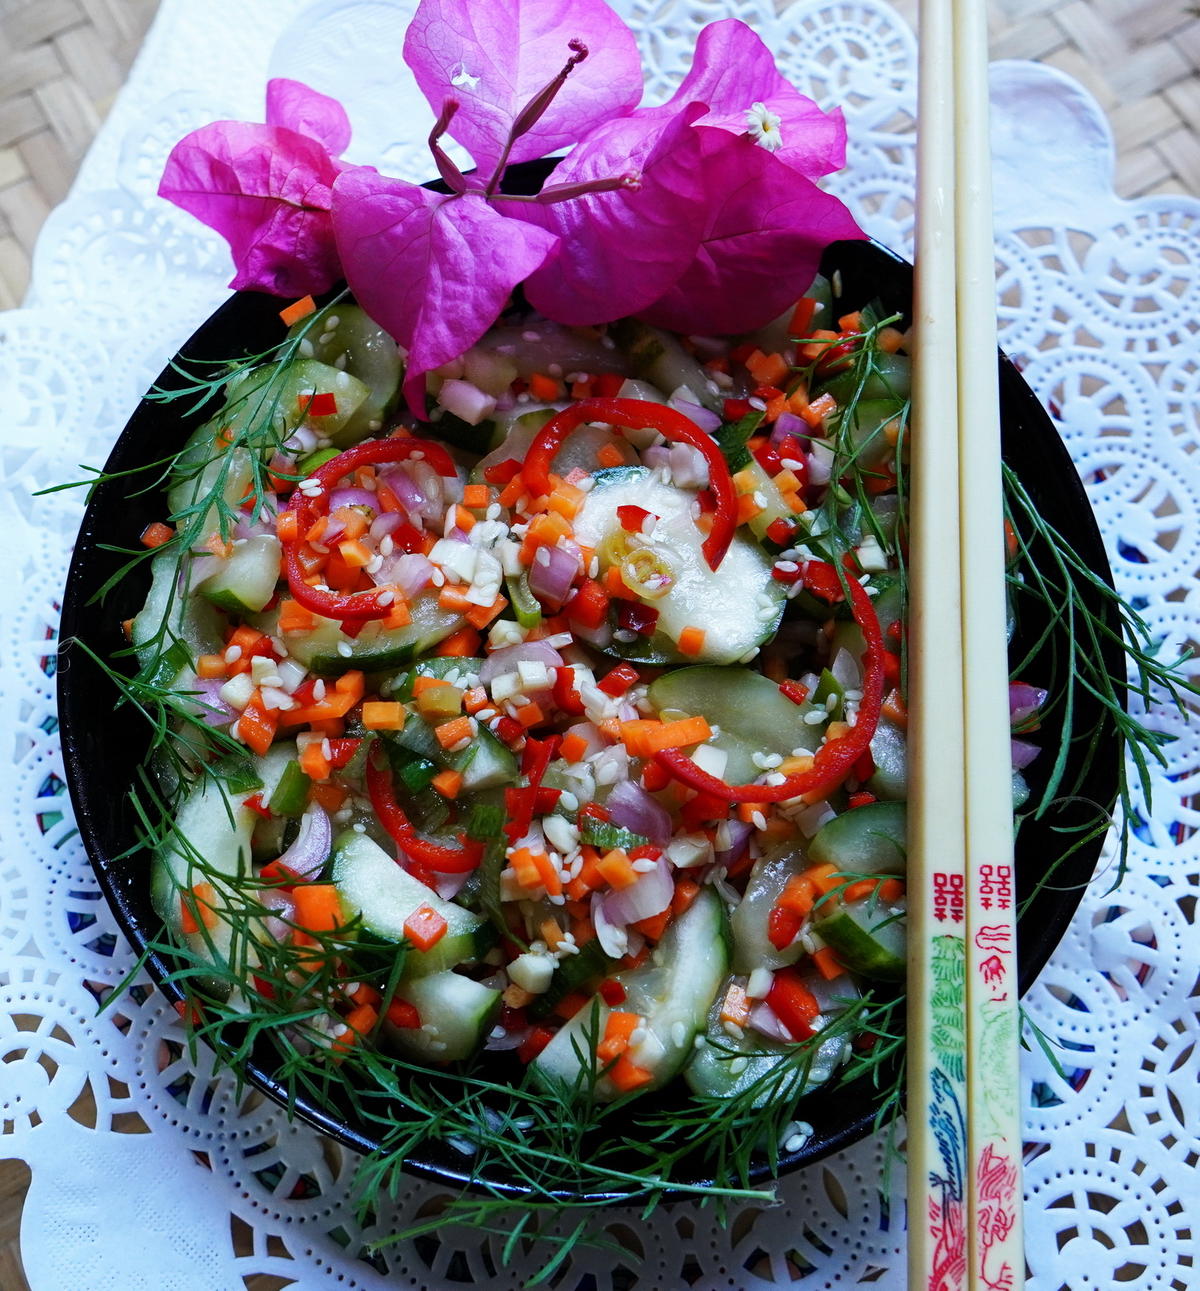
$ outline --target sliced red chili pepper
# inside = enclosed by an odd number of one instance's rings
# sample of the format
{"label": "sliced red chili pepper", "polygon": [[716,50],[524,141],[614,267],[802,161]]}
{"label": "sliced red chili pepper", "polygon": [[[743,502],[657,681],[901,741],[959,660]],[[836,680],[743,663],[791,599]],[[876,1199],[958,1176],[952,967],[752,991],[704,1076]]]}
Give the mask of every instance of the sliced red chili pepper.
{"label": "sliced red chili pepper", "polygon": [[625,694],[639,679],[639,675],[636,669],[630,663],[622,663],[611,669],[597,685],[598,689],[611,697],[616,698]]}
{"label": "sliced red chili pepper", "polygon": [[[506,809],[510,818],[503,828],[511,843],[515,843],[529,831],[535,813],[539,810],[539,802],[547,800],[541,797],[541,781],[561,742],[561,736],[556,735],[541,740],[528,736],[522,756],[522,773],[528,778],[529,784],[522,788],[508,788],[505,792]],[[557,804],[557,797],[550,803],[549,811]]]}
{"label": "sliced red chili pepper", "polygon": [[[316,468],[310,477],[320,488],[316,496],[309,496],[298,488],[289,500],[288,509],[297,514],[296,532],[305,535],[318,518],[327,513],[330,491],[339,480],[364,465],[400,462],[421,454],[443,477],[454,477],[456,473],[453,461],[443,446],[430,440],[401,436],[358,444]],[[383,618],[390,614],[395,593],[382,587],[369,591],[346,594],[320,590],[305,581],[308,574],[303,560],[304,540],[299,538],[283,544],[284,570],[292,597],[307,610],[332,619],[357,621]]]}
{"label": "sliced red chili pepper", "polygon": [[801,705],[806,701],[810,689],[797,681],[789,679],[779,684],[779,691],[794,704]]}
{"label": "sliced red chili pepper", "polygon": [[563,713],[570,715],[584,715],[585,708],[575,684],[575,672],[570,666],[562,665],[555,668],[555,680],[552,691],[554,702]]}
{"label": "sliced red chili pepper", "polygon": [[477,868],[483,854],[483,845],[469,839],[459,848],[431,842],[419,835],[396,798],[390,769],[368,757],[365,780],[369,798],[378,819],[403,852],[421,867],[426,867],[439,873],[462,873]]}
{"label": "sliced red chili pepper", "polygon": [[483,477],[490,483],[502,486],[508,484],[521,470],[521,462],[514,458],[509,458],[483,469]]}
{"label": "sliced red chili pepper", "polygon": [[796,970],[785,968],[777,971],[765,1001],[797,1042],[814,1034],[813,1023],[820,1014],[820,1007],[813,993],[804,983]]}
{"label": "sliced red chili pepper", "polygon": [[785,547],[789,545],[796,532],[798,527],[796,523],[781,516],[771,522],[766,531],[766,537],[773,543],[780,547]]}
{"label": "sliced red chili pepper", "polygon": [[768,918],[768,939],[776,950],[782,951],[794,941],[803,923],[803,916],[792,910],[778,906],[771,908]]}
{"label": "sliced red chili pepper", "polygon": [[619,628],[641,635],[650,636],[655,629],[660,613],[657,609],[636,601],[617,600],[617,620]]}
{"label": "sliced red chili pepper", "polygon": [[601,983],[598,992],[604,1002],[612,1008],[624,1002],[627,997],[626,991],[623,985],[615,979],[609,978]]}
{"label": "sliced red chili pepper", "polygon": [[742,419],[752,411],[749,401],[745,399],[724,399],[723,404],[723,416],[726,422],[735,422]]}
{"label": "sliced red chili pepper", "polygon": [[[845,736],[827,742],[816,752],[811,768],[787,777],[779,784],[731,784],[705,772],[679,749],[660,750],[655,759],[679,781],[703,794],[729,802],[777,802],[807,794],[827,794],[837,788],[854,770],[862,754],[868,753],[879,719],[884,690],[883,645],[882,632],[870,597],[856,579],[848,577],[845,584],[856,620],[867,646],[863,659],[863,693],[855,724]],[[810,562],[806,571],[805,586],[828,588],[830,577],[837,583],[838,594],[843,592],[834,567],[820,562]],[[810,583],[809,573],[821,565],[821,574]],[[696,800],[685,804],[685,812]]]}
{"label": "sliced red chili pepper", "polygon": [[331,769],[342,769],[348,764],[357,752],[363,740],[357,737],[345,737],[343,738],[332,738],[328,740],[330,751],[328,758]]}
{"label": "sliced red chili pepper", "polygon": [[261,793],[255,793],[245,799],[243,805],[249,808],[258,815],[265,819],[269,819],[273,816],[271,812],[264,802]]}
{"label": "sliced red chili pepper", "polygon": [[754,449],[753,456],[768,474],[775,475],[782,470],[779,450],[769,441]]}
{"label": "sliced red chili pepper", "polygon": [[522,478],[531,494],[542,497],[551,491],[550,467],[560,447],[572,431],[587,423],[598,422],[629,429],[653,429],[670,441],[685,443],[700,450],[708,468],[710,486],[717,500],[714,524],[701,546],[707,562],[713,570],[718,568],[735,534],[737,523],[737,499],[727,464],[715,440],[687,417],[675,409],[646,401],[618,398],[581,400],[556,414],[535,437],[526,455]]}
{"label": "sliced red chili pepper", "polygon": [[[645,508],[632,504],[618,506],[616,510],[617,518],[623,529],[632,533],[641,533],[647,519],[654,515]],[[658,519],[655,515],[653,518]]]}
{"label": "sliced red chili pepper", "polygon": [[547,1046],[554,1037],[555,1032],[547,1027],[538,1025],[531,1030],[529,1034],[517,1049],[517,1053],[520,1060],[527,1064],[533,1061]]}
{"label": "sliced red chili pepper", "polygon": [[577,822],[581,827],[585,818],[590,818],[600,823],[607,823],[611,820],[610,813],[601,804],[589,801],[580,806],[577,813]]}

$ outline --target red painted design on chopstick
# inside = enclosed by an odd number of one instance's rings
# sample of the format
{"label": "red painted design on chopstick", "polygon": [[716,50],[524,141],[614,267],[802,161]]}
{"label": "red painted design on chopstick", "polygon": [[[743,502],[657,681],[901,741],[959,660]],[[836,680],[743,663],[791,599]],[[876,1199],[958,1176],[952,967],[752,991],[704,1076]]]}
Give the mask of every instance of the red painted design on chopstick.
{"label": "red painted design on chopstick", "polygon": [[1011,1291],[1015,1284],[1013,1269],[1007,1259],[991,1257],[995,1247],[1002,1245],[1018,1223],[1017,1205],[1019,1173],[1015,1160],[1003,1151],[997,1152],[989,1142],[978,1159],[975,1182],[976,1194],[978,1275],[979,1285],[991,1291]]}

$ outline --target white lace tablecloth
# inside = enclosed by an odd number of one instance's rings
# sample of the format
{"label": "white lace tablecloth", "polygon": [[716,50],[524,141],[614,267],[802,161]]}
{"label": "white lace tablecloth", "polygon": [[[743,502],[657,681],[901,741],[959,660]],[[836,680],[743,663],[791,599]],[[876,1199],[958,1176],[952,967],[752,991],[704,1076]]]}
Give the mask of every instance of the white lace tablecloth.
{"label": "white lace tablecloth", "polygon": [[[35,491],[102,462],[140,395],[179,344],[223,298],[231,268],[221,239],[153,195],[168,148],[184,132],[214,118],[260,119],[267,76],[291,75],[346,99],[356,130],[350,157],[424,179],[429,115],[398,55],[411,0],[166,0],[134,70],[68,198],[43,229],[27,308],[0,315],[0,545],[7,569],[0,600],[0,732],[13,760],[0,807],[0,1156],[25,1159],[33,1171],[20,1242],[33,1291],[233,1291],[257,1273],[272,1286],[364,1288],[520,1287],[540,1255],[501,1269],[490,1238],[451,1229],[368,1262],[355,1256],[364,1242],[414,1218],[437,1190],[413,1180],[373,1231],[360,1230],[348,1195],[354,1162],[270,1104],[242,1105],[231,1079],[188,1062],[174,1012],[141,988],[98,1015],[96,998],[122,979],[130,963],[72,828],[53,713],[57,598],[83,503],[78,492],[37,497]],[[1003,342],[1057,413],[1106,535],[1119,584],[1172,649],[1186,641],[1200,615],[1200,343],[1200,204],[1188,198],[1115,199],[1110,131],[1093,101],[1066,77],[1029,64],[994,68]],[[1037,1052],[1024,1059],[1028,1257],[1034,1289],[1200,1287],[1192,1225],[1200,1136],[1196,905],[1200,876],[1193,806],[1199,737],[1175,712],[1153,710],[1147,720],[1176,736],[1155,779],[1153,813],[1139,801],[1130,872],[1117,893],[1097,880],[1028,1002],[1035,1021],[1060,1047],[1065,1079]],[[598,1214],[624,1255],[581,1248],[552,1281],[559,1288],[903,1287],[903,1178],[871,1139],[784,1182],[777,1207],[745,1207],[727,1227],[696,1206]],[[871,233],[900,250],[911,244],[915,41],[881,0],[800,0],[777,18],[771,0],[624,0],[618,5],[642,38],[650,99],[664,98],[682,74],[700,24],[734,14],[757,28],[799,86],[847,109],[850,167],[835,183]]]}

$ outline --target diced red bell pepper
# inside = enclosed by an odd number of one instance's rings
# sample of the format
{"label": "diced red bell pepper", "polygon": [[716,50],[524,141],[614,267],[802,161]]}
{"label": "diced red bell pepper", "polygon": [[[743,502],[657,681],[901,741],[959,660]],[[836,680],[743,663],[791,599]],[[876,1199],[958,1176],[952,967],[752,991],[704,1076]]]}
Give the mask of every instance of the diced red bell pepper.
{"label": "diced red bell pepper", "polygon": [[765,1001],[797,1042],[815,1034],[812,1023],[820,1014],[820,1007],[814,995],[794,969],[784,968],[777,971]]}

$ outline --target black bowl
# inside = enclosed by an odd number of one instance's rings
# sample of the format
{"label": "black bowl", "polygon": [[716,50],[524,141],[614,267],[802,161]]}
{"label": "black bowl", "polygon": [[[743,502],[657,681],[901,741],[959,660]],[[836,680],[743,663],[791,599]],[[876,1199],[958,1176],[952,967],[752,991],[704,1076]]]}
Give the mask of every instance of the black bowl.
{"label": "black bowl", "polygon": [[[119,625],[138,611],[147,591],[147,575],[127,578],[98,605],[95,595],[123,561],[107,545],[134,547],[144,526],[165,514],[163,497],[146,465],[177,449],[206,415],[142,401],[112,451],[106,473],[142,472],[101,484],[88,504],[64,592],[59,700],[65,769],[80,833],[101,886],[123,931],[139,954],[160,935],[160,922],[151,907],[147,857],[136,849],[137,827],[128,792],[149,744],[146,723],[127,705],[114,707],[115,691],[91,655],[109,660],[126,645]],[[1111,582],[1103,545],[1077,474],[1047,415],[1012,363],[1001,357],[1000,383],[1005,457],[1033,498],[1035,509],[1068,540],[1086,567]],[[1029,902],[1020,919],[1020,984],[1027,990],[1064,932],[1100,851],[1099,838],[1064,857],[1050,888],[1036,888],[1050,861],[1067,850],[1057,827],[1087,808],[1068,805],[1051,820],[1024,822],[1017,845],[1018,898]],[[887,310],[908,314],[912,293],[912,267],[876,243],[843,241],[828,249],[822,269],[836,283],[841,313],[879,298]],[[865,1080],[815,1092],[800,1107],[815,1132],[802,1149],[780,1159],[784,1172],[809,1163],[864,1136],[871,1129],[877,1095]],[[181,359],[213,359],[262,350],[280,336],[279,300],[245,292],[230,299],[196,332],[180,353]],[[1076,714],[1077,729],[1089,729],[1099,720],[1105,737],[1076,791],[1078,798],[1108,809],[1116,795],[1118,744],[1097,705],[1083,700]],[[294,1105],[299,1116],[353,1149],[370,1152],[379,1145],[373,1131],[351,1117],[301,1098]],[[406,1162],[413,1171],[446,1183],[469,1181],[465,1158],[444,1142],[429,1141]],[[1052,675],[1067,666],[1064,635],[1053,628],[1028,679]],[[283,1103],[286,1093],[271,1075],[270,1053],[257,1052],[244,1071],[251,1082]],[[1022,655],[1047,625],[1025,616],[1014,648]],[[1116,633],[1116,620],[1091,587],[1080,584],[1080,594]],[[1054,748],[1061,732],[1061,716],[1053,713],[1042,727],[1042,743]],[[1079,773],[1089,750],[1074,746],[1067,770],[1068,784]],[[1035,760],[1027,774],[1037,794],[1051,759]],[[171,965],[151,954],[148,969],[161,985]],[[1120,651],[1114,639],[1107,664],[1113,677],[1124,673]],[[168,366],[158,381],[161,388],[177,388],[181,378]],[[679,1183],[706,1184],[702,1165]],[[765,1160],[756,1171],[757,1180],[769,1177]],[[517,1191],[502,1178],[495,1181],[500,1191]],[[178,988],[166,985],[169,996],[179,999]]]}

